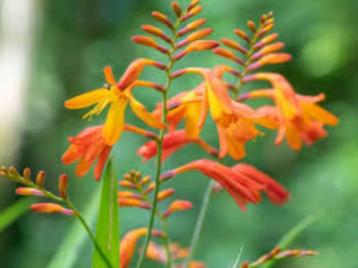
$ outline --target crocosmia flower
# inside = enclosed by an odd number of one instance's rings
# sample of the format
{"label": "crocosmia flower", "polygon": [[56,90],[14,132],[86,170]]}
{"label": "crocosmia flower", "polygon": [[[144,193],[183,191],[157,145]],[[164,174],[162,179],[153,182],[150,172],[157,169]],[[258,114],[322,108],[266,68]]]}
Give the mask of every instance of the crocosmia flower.
{"label": "crocosmia flower", "polygon": [[94,171],[94,176],[96,180],[100,179],[102,172],[112,147],[112,146],[106,144],[104,140],[103,133],[103,128],[102,124],[97,126],[91,127],[85,129],[80,132],[77,136],[68,138],[70,145],[63,155],[61,160],[65,164],[71,164],[78,161],[76,169],[76,175],[81,176],[85,175],[89,170],[95,161],[97,161]]}
{"label": "crocosmia flower", "polygon": [[262,113],[275,120],[278,128],[278,134],[275,143],[280,144],[285,137],[289,145],[292,149],[297,150],[301,149],[303,143],[309,145],[328,135],[323,125],[328,125],[335,126],[338,122],[338,118],[334,115],[318,105],[317,103],[325,99],[324,93],[316,96],[305,96],[297,94],[294,90],[291,85],[282,75],[274,73],[257,73],[257,74],[246,77],[246,81],[255,80],[266,80],[271,83],[273,89],[259,90],[245,94],[244,98],[253,98],[264,97],[273,99],[277,106],[271,108],[266,106],[260,108]]}
{"label": "crocosmia flower", "polygon": [[131,63],[121,78],[118,83],[114,77],[112,70],[109,66],[105,67],[104,70],[106,84],[101,88],[93,90],[70,99],[65,102],[65,107],[69,109],[80,109],[95,105],[88,113],[84,115],[84,118],[89,118],[100,113],[108,106],[110,106],[103,129],[103,133],[105,144],[112,145],[116,143],[120,137],[125,127],[125,111],[128,104],[129,104],[133,112],[148,125],[154,128],[164,128],[163,124],[152,116],[141,103],[136,100],[131,93],[132,89],[137,86],[157,87],[157,85],[151,82],[137,80],[145,65],[152,65],[159,68],[164,68],[161,64],[155,61],[147,59],[137,59]]}
{"label": "crocosmia flower", "polygon": [[220,184],[233,198],[240,207],[241,209],[245,209],[245,206],[249,203],[258,204],[261,200],[260,192],[265,192],[273,203],[277,204],[281,204],[285,202],[289,195],[285,188],[267,175],[248,165],[239,165],[232,167],[228,167],[214,161],[204,159],[200,159],[189,163],[167,172],[161,177],[164,180],[181,173],[193,170],[197,170]]}

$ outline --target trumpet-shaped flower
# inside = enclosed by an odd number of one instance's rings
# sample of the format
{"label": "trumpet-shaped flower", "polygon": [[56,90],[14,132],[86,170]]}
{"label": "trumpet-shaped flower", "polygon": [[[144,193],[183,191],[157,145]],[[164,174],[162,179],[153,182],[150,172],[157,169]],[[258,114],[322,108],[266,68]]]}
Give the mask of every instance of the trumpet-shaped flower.
{"label": "trumpet-shaped flower", "polygon": [[[120,268],[125,268],[129,267],[129,265],[135,252],[137,245],[139,239],[147,234],[148,231],[147,228],[140,228],[132,230],[125,235],[121,241],[120,246]],[[152,231],[153,236],[161,236],[163,235],[160,231],[156,230]]]}
{"label": "trumpet-shaped flower", "polygon": [[[224,157],[227,153],[235,159],[241,159],[245,154],[245,143],[254,138],[260,133],[255,126],[255,122],[260,123],[259,118],[259,114],[245,104],[233,101],[230,96],[226,84],[220,79],[226,66],[218,66],[212,70],[200,68],[189,68],[177,71],[173,76],[178,76],[187,73],[196,73],[201,75],[204,80],[200,85],[191,91],[183,92],[170,99],[168,103],[168,115],[167,120],[170,127],[175,129],[181,120],[185,120],[185,128],[188,136],[195,138],[199,136],[205,122],[207,114],[210,112],[211,116],[216,124],[219,133],[220,149],[219,157]],[[154,114],[159,114],[162,108],[159,104]]]}
{"label": "trumpet-shaped flower", "polygon": [[97,125],[99,126],[90,127],[83,130],[75,137],[69,137],[68,139],[71,145],[69,147],[65,152],[62,157],[62,162],[67,165],[72,163],[78,161],[76,169],[76,173],[78,176],[82,176],[86,174],[97,158],[97,163],[94,170],[94,176],[96,180],[99,180],[106,162],[109,154],[112,148],[112,146],[106,144],[104,140],[103,133],[103,125]]}
{"label": "trumpet-shaped flower", "polygon": [[278,204],[282,204],[287,200],[288,192],[278,183],[267,175],[251,166],[242,164],[232,167],[228,167],[214,161],[202,159],[194,161],[170,171],[166,172],[162,177],[163,180],[167,179],[181,173],[193,170],[197,170],[220,184],[233,198],[240,207],[243,211],[248,203],[259,203],[261,200],[260,192],[265,192],[273,203]]}
{"label": "trumpet-shaped flower", "polygon": [[143,105],[135,99],[131,93],[134,86],[147,86],[155,88],[159,86],[150,82],[137,80],[143,69],[147,65],[151,65],[163,69],[164,67],[160,63],[147,59],[137,59],[131,63],[121,78],[118,83],[114,77],[112,70],[109,66],[104,68],[105,79],[107,84],[103,87],[80,95],[70,99],[65,102],[65,107],[69,109],[80,109],[95,105],[94,108],[84,115],[84,118],[89,118],[100,113],[108,106],[110,106],[103,129],[103,133],[105,144],[112,145],[116,143],[120,137],[125,125],[125,111],[128,104],[129,104],[133,112],[143,121],[148,125],[154,128],[163,128],[164,126],[149,113]]}
{"label": "trumpet-shaped flower", "polygon": [[305,96],[297,94],[294,90],[291,85],[282,75],[274,73],[259,73],[247,77],[245,81],[256,80],[266,80],[271,83],[273,89],[261,90],[254,91],[246,94],[245,98],[251,98],[266,97],[275,100],[275,107],[266,106],[261,108],[260,112],[275,121],[278,128],[278,134],[275,143],[280,144],[285,137],[289,145],[292,149],[297,150],[301,149],[303,143],[310,145],[327,135],[324,125],[336,125],[338,122],[338,118],[315,103],[322,101],[325,97],[323,93],[316,96]]}

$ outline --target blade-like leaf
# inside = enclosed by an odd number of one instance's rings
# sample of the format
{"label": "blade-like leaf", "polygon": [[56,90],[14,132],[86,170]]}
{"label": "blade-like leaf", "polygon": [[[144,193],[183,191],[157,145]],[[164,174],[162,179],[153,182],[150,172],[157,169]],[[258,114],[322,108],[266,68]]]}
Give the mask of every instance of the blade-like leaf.
{"label": "blade-like leaf", "polygon": [[[280,249],[286,249],[301,233],[317,220],[318,216],[319,215],[314,216],[310,215],[304,219],[287,232],[281,239],[277,245]],[[273,267],[273,265],[277,261],[273,260],[268,262],[267,263],[264,267],[265,268],[269,268]]]}
{"label": "blade-like leaf", "polygon": [[[83,226],[80,225],[78,221],[74,219],[71,227],[68,232],[64,238],[62,243],[57,250],[55,254],[48,264],[48,268],[64,268],[62,267],[70,268],[75,265],[76,261],[79,257],[79,252],[85,241],[89,241],[87,232],[84,230]],[[89,225],[93,225],[95,221],[97,214],[98,205],[99,203],[100,189],[97,189],[93,195],[92,194],[91,200],[87,205],[84,210],[84,217],[86,218]]]}
{"label": "blade-like leaf", "polygon": [[0,212],[0,232],[8,226],[23,214],[27,211],[29,206],[32,202],[28,199],[21,199],[3,211]]}
{"label": "blade-like leaf", "polygon": [[[96,239],[113,267],[119,267],[119,220],[117,198],[117,182],[116,178],[113,173],[111,160],[109,161],[106,167],[102,181],[102,188],[101,201],[98,215],[98,219],[96,229]],[[98,252],[94,250],[93,257],[93,261],[92,268],[108,268],[108,266],[103,260]]]}

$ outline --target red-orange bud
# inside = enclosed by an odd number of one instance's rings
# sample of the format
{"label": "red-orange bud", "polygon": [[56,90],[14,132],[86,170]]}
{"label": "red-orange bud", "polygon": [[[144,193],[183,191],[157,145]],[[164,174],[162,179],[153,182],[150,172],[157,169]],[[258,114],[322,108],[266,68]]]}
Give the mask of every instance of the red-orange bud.
{"label": "red-orange bud", "polygon": [[146,209],[150,209],[151,207],[151,205],[144,201],[138,199],[132,198],[118,198],[118,203],[120,207],[136,207]]}
{"label": "red-orange bud", "polygon": [[173,10],[177,17],[180,17],[182,13],[182,10],[178,2],[177,1],[173,1],[171,4],[171,6]]}
{"label": "red-orange bud", "polygon": [[133,183],[129,181],[125,180],[121,180],[120,182],[119,180],[119,185],[122,187],[133,189],[137,189],[137,186]]}
{"label": "red-orange bud", "polygon": [[157,50],[162,53],[167,54],[169,53],[169,50],[166,48],[156,43],[156,41],[152,38],[145,36],[136,35],[138,36],[132,36],[131,40],[135,43],[153,48]]}
{"label": "red-orange bud", "polygon": [[271,44],[264,47],[260,50],[254,54],[253,53],[252,60],[256,60],[261,57],[270,53],[278,51],[284,48],[285,44],[282,42],[278,42]]}
{"label": "red-orange bud", "polygon": [[257,29],[256,25],[255,24],[252,20],[249,20],[247,23],[248,28],[250,29],[252,33],[255,33]]}
{"label": "red-orange bud", "polygon": [[189,32],[198,28],[207,22],[206,21],[206,20],[202,18],[199,19],[194,21],[188,24],[183,28],[178,31],[178,36],[180,37],[184,35]]}
{"label": "red-orange bud", "polygon": [[153,11],[152,14],[153,17],[160,22],[164,24],[171,29],[174,29],[173,23],[170,20],[166,15],[157,11]]}
{"label": "red-orange bud", "polygon": [[233,40],[227,38],[223,38],[222,40],[221,38],[222,43],[227,46],[236,50],[244,54],[245,54],[249,51],[248,50],[237,42]]}
{"label": "red-orange bud", "polygon": [[32,211],[42,213],[58,213],[71,216],[72,215],[75,213],[72,210],[68,209],[65,208],[60,205],[52,203],[38,203],[32,205],[31,208]]}
{"label": "red-orange bud", "polygon": [[181,20],[179,21],[183,22],[198,14],[202,11],[202,7],[200,6],[196,6],[194,7],[179,19]]}
{"label": "red-orange bud", "polygon": [[167,189],[166,189],[159,192],[158,195],[157,199],[160,201],[162,201],[173,195],[175,193],[175,189],[171,188]]}
{"label": "red-orange bud", "polygon": [[286,53],[272,53],[263,57],[256,62],[255,62],[247,67],[247,70],[250,71],[257,69],[265,65],[270,64],[277,64],[286,62],[291,60],[292,58],[290,54]]}
{"label": "red-orange bud", "polygon": [[199,5],[200,0],[192,0],[189,5],[187,9],[187,11],[189,11],[193,9],[198,3]]}
{"label": "red-orange bud", "polygon": [[165,218],[169,217],[172,213],[179,211],[183,211],[191,209],[193,207],[191,202],[184,200],[176,200],[172,202],[167,210],[163,213],[163,217]]}
{"label": "red-orange bud", "polygon": [[174,60],[178,60],[190,53],[195,51],[199,51],[208,50],[215,48],[219,46],[219,43],[213,40],[199,40],[191,43],[181,52],[177,54],[174,58],[176,59]]}
{"label": "red-orange bud", "polygon": [[267,44],[271,43],[272,42],[278,38],[278,34],[277,33],[273,33],[265,37],[258,42],[252,47],[256,50],[261,48]]}
{"label": "red-orange bud", "polygon": [[34,188],[24,187],[20,187],[16,189],[15,192],[17,195],[26,196],[44,196],[43,192],[39,190]]}
{"label": "red-orange bud", "polygon": [[45,187],[44,186],[44,183],[46,175],[45,171],[41,170],[37,173],[36,180],[36,184],[41,188]]}
{"label": "red-orange bud", "polygon": [[146,176],[144,177],[143,177],[139,184],[142,186],[146,184],[151,180],[150,176]]}
{"label": "red-orange bud", "polygon": [[139,194],[134,193],[129,191],[118,191],[118,198],[129,198],[138,199],[142,199],[142,196]]}
{"label": "red-orange bud", "polygon": [[205,28],[205,29],[198,31],[195,32],[189,35],[188,37],[181,41],[176,44],[176,46],[177,48],[181,48],[190,43],[191,42],[201,39],[211,34],[214,31],[210,28]]}
{"label": "red-orange bud", "polygon": [[224,48],[218,47],[213,50],[214,53],[220,56],[231,60],[241,65],[244,65],[244,61],[240,58],[236,56],[233,52],[229,50]]}
{"label": "red-orange bud", "polygon": [[150,25],[142,25],[141,27],[143,31],[147,32],[147,33],[151,34],[160,38],[166,42],[170,44],[171,42],[171,38],[166,35],[162,30],[154,26]]}
{"label": "red-orange bud", "polygon": [[31,180],[31,169],[27,167],[23,169],[23,177],[27,180]]}
{"label": "red-orange bud", "polygon": [[234,30],[235,34],[239,36],[241,38],[249,43],[250,43],[250,37],[242,30],[238,28]]}

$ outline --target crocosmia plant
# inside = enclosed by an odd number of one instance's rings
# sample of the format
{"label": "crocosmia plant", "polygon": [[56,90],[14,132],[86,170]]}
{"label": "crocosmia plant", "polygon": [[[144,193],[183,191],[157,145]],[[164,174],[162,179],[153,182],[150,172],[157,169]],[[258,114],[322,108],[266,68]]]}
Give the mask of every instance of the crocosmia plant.
{"label": "crocosmia plant", "polygon": [[[214,28],[209,27],[210,22],[200,15],[204,6],[197,0],[170,3],[171,13],[152,12],[152,24],[141,25],[142,34],[132,36],[131,41],[145,49],[153,50],[153,58],[144,57],[133,59],[121,73],[115,73],[109,65],[103,68],[104,80],[89,90],[83,89],[65,101],[64,106],[72,116],[79,116],[71,110],[81,110],[87,126],[78,133],[68,133],[68,147],[60,158],[63,165],[71,165],[74,174],[58,176],[58,191],[49,190],[45,183],[46,171],[38,171],[35,175],[29,167],[19,171],[14,167],[1,167],[1,176],[17,184],[16,194],[22,196],[37,196],[30,208],[33,212],[47,214],[61,214],[65,217],[76,219],[88,234],[88,243],[92,243],[92,266],[112,268],[145,268],[148,260],[156,262],[158,267],[179,268],[196,268],[213,267],[195,254],[208,207],[209,201],[219,195],[227,195],[227,202],[237,203],[237,210],[230,213],[242,213],[264,202],[271,202],[273,206],[284,206],[290,198],[290,190],[259,167],[250,163],[247,158],[250,153],[248,144],[261,139],[270,139],[270,133],[275,133],[274,143],[278,146],[286,146],[297,152],[305,146],[310,147],[328,135],[327,127],[338,125],[338,118],[320,104],[325,98],[324,92],[314,96],[301,94],[282,72],[272,71],[276,65],[282,65],[292,60],[291,54],[284,52],[285,45],[274,30],[275,21],[273,13],[269,12],[247,22],[247,27],[233,29],[231,36],[224,36],[219,40],[209,39]],[[70,178],[86,176],[94,178],[95,182],[84,180],[80,183],[95,183],[101,190],[95,229],[87,221],[69,195],[71,185]],[[317,255],[316,250],[291,248],[288,242],[272,245],[272,250],[255,260],[245,261],[238,258],[232,267],[250,268],[257,267],[271,267],[282,259]],[[200,173],[209,180],[202,203],[194,203],[184,194],[176,195],[176,190],[169,182],[176,179],[180,183],[180,176],[188,172],[194,181]],[[123,175],[118,174],[114,165],[130,152],[122,153],[120,141],[127,139],[128,135],[139,135],[143,142],[130,150],[137,153],[138,162],[151,167],[148,175],[141,170],[129,170]],[[170,223],[175,217],[185,217],[185,212],[197,206],[199,212],[196,225],[186,227],[188,233],[192,233],[190,243],[182,246],[171,238]],[[138,210],[149,218],[144,217],[140,226],[125,232],[128,228],[120,223],[121,211],[128,209]],[[186,60],[196,53],[211,53],[216,59],[213,64],[206,66],[190,66]],[[189,156],[184,160],[176,161],[176,153],[188,145],[202,151],[203,158],[193,159]],[[162,81],[144,80],[142,74],[147,68],[154,72],[161,73]],[[150,90],[162,98],[155,106],[145,101]],[[198,83],[192,88],[176,88],[174,82],[182,78],[190,84]],[[205,140],[207,129],[215,129],[215,140]],[[135,91],[140,91],[142,98],[136,98]],[[96,118],[97,125],[92,123],[91,118]],[[162,165],[170,158],[170,165]],[[220,267],[227,267],[229,260]],[[133,116],[139,119],[132,122]]]}

